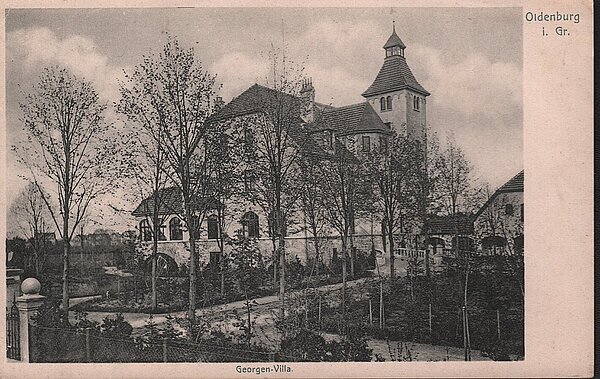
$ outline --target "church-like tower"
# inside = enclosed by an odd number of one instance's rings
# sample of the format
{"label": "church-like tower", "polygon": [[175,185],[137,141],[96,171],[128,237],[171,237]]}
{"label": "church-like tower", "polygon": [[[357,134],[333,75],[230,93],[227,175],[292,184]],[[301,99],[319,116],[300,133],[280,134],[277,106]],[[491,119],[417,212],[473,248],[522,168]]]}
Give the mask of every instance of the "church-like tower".
{"label": "church-like tower", "polygon": [[372,84],[362,95],[375,110],[383,121],[392,129],[399,134],[424,141],[425,137],[426,115],[426,97],[430,95],[417,81],[407,64],[404,52],[406,47],[402,41],[396,33],[394,24],[392,34],[383,47],[385,51],[384,63]]}

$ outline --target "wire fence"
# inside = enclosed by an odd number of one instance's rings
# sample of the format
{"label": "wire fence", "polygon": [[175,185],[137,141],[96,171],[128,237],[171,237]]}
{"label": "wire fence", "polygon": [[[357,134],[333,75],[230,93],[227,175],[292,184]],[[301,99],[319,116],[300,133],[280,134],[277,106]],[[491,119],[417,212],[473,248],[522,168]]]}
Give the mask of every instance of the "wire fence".
{"label": "wire fence", "polygon": [[31,341],[30,348],[31,362],[56,363],[76,363],[91,362],[98,363],[183,362],[264,362],[287,361],[302,361],[302,358],[283,354],[276,351],[271,351],[255,346],[244,348],[215,344],[191,343],[181,340],[163,338],[149,341],[143,338],[134,338],[123,335],[112,334],[106,335],[99,334],[92,329],[76,330],[35,326],[31,326]]}

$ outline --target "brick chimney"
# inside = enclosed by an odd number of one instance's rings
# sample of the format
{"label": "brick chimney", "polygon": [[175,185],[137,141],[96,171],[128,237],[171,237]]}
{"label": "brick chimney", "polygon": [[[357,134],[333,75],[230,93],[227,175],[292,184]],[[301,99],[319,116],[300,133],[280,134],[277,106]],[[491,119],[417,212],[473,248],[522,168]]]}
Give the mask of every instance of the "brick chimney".
{"label": "brick chimney", "polygon": [[315,90],[312,83],[312,78],[305,78],[302,83],[302,87],[300,91],[299,96],[302,100],[303,104],[302,117],[306,123],[310,123],[314,121],[315,104]]}

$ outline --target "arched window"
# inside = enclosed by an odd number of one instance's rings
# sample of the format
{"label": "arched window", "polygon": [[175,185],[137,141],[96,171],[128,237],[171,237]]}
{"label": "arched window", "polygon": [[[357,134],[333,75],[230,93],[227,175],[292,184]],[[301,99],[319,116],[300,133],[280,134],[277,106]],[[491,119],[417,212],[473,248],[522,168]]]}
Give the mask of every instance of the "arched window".
{"label": "arched window", "polygon": [[445,246],[445,241],[442,239],[438,237],[430,237],[428,241],[428,245],[430,245],[434,254],[443,254]]}
{"label": "arched window", "polygon": [[380,100],[380,109],[381,111],[385,111],[386,109],[386,101],[384,97],[381,97]]}
{"label": "arched window", "polygon": [[207,223],[208,239],[215,239],[220,238],[218,217],[215,215],[210,215],[207,219]]}
{"label": "arched window", "polygon": [[259,222],[258,215],[255,213],[250,211],[245,214],[242,218],[242,224],[245,235],[250,238],[259,238]]}
{"label": "arched window", "polygon": [[418,111],[420,108],[420,98],[418,96],[414,96],[413,99],[413,109]]}
{"label": "arched window", "polygon": [[152,239],[152,231],[148,221],[145,219],[140,221],[140,236],[142,241],[151,241]]}
{"label": "arched window", "polygon": [[169,229],[170,239],[173,240],[183,240],[183,231],[181,225],[181,221],[179,217],[173,217],[169,222]]}
{"label": "arched window", "polygon": [[387,110],[392,110],[392,97],[390,96],[388,96],[386,100],[387,106],[386,105]]}

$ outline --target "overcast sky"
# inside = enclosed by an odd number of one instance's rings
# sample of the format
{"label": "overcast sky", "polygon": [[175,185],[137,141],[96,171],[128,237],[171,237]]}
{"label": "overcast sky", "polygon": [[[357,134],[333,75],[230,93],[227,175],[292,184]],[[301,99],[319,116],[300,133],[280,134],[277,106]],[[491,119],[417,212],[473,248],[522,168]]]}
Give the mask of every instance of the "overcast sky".
{"label": "overcast sky", "polygon": [[[18,143],[21,138],[20,111],[17,104],[22,100],[19,87],[27,91],[37,79],[42,67],[57,64],[69,68],[76,74],[92,81],[103,100],[110,104],[118,100],[117,81],[123,71],[139,63],[142,55],[159,51],[168,33],[178,37],[184,46],[193,46],[204,68],[217,75],[222,88],[221,94],[226,102],[254,83],[266,84],[268,65],[266,55],[273,45],[279,48],[285,40],[287,56],[304,65],[307,76],[313,77],[317,101],[338,106],[364,101],[360,95],[372,82],[383,62],[384,54],[382,47],[391,33],[393,19],[396,23],[396,30],[406,46],[405,56],[416,78],[432,94],[428,99],[427,117],[430,127],[442,136],[451,130],[476,169],[476,174],[496,188],[522,169],[522,10],[518,8],[278,8],[192,8],[164,9],[23,9],[6,11],[6,51],[7,145]],[[25,183],[16,177],[20,170],[9,153],[8,158],[7,199],[9,204]]]}

